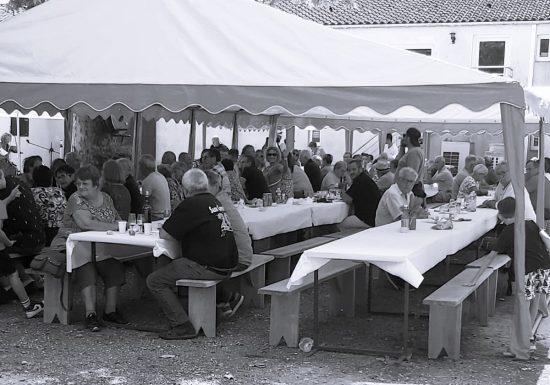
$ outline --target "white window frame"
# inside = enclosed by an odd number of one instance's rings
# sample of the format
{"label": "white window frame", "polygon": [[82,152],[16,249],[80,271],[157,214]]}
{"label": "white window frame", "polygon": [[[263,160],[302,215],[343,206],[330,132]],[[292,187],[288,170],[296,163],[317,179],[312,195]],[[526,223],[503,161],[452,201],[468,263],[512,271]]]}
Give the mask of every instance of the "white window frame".
{"label": "white window frame", "polygon": [[540,43],[542,39],[549,39],[550,41],[550,34],[542,34],[537,36],[536,49],[536,61],[550,61],[550,53],[548,57],[541,57],[540,54]]}
{"label": "white window frame", "polygon": [[481,70],[479,66],[479,47],[481,42],[505,41],[505,53],[503,69],[503,76],[512,77],[513,75],[513,69],[511,68],[512,48],[511,41],[511,37],[506,35],[483,35],[481,36],[474,36],[473,40],[472,55],[472,60],[471,64],[472,68],[476,69]]}

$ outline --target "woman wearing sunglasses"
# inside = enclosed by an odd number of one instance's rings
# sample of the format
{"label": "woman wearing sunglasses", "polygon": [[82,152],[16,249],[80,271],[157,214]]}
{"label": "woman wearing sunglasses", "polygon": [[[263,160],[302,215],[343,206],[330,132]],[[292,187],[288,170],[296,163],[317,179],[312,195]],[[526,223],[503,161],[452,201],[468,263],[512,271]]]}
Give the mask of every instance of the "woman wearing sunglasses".
{"label": "woman wearing sunglasses", "polygon": [[287,197],[292,197],[293,195],[292,177],[289,169],[287,157],[285,153],[281,157],[281,152],[277,147],[271,146],[266,149],[266,160],[268,164],[265,169],[264,173],[270,192],[275,196],[278,189]]}

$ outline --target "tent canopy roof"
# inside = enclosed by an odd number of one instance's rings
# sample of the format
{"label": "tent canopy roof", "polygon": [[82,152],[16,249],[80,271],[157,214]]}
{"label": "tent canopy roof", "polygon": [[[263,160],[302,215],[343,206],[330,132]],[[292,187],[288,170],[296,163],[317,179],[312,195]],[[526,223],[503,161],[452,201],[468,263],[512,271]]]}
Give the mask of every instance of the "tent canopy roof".
{"label": "tent canopy roof", "polygon": [[481,111],[499,102],[524,107],[522,88],[515,82],[349,35],[305,20],[251,0],[155,0],[51,0],[1,24],[0,61],[0,106],[9,112],[16,108],[52,112],[78,106],[96,111],[154,112],[155,116],[167,118],[190,107],[198,107],[211,113],[233,110],[243,110],[253,115],[264,114],[304,115],[319,107],[333,114],[344,116],[359,107],[366,107],[384,115],[408,104],[430,114],[450,104],[460,104],[473,111]]}

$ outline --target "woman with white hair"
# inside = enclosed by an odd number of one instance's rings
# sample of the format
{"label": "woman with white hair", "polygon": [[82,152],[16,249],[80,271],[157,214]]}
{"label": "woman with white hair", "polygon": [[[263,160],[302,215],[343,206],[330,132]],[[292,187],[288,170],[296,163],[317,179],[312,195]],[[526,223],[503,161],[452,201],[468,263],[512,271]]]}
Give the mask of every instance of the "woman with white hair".
{"label": "woman with white hair", "polygon": [[459,188],[459,192],[465,195],[469,195],[472,192],[476,192],[477,195],[486,195],[487,193],[483,193],[480,188],[479,183],[487,176],[488,172],[488,168],[483,164],[479,164],[474,167],[472,175],[465,178],[461,184]]}

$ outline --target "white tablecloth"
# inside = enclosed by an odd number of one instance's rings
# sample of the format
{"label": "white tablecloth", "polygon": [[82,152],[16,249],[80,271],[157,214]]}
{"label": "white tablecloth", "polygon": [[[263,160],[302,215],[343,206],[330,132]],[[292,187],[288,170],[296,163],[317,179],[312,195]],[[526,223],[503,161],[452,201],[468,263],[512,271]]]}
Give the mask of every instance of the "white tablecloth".
{"label": "white tablecloth", "polygon": [[417,220],[417,230],[404,233],[400,233],[400,222],[396,222],[383,226],[369,229],[315,248],[305,251],[302,255],[289,281],[289,286],[300,283],[305,276],[318,269],[333,259],[342,259],[360,261],[371,263],[392,274],[400,277],[417,288],[423,280],[423,274],[441,261],[447,256],[455,253],[479,238],[496,225],[497,217],[497,211],[493,209],[478,209],[473,213],[464,213],[459,217],[472,218],[472,222],[454,222],[453,230],[432,230],[434,223],[428,220]]}
{"label": "white tablecloth", "polygon": [[154,256],[157,257],[163,254],[173,259],[177,258],[181,256],[181,248],[178,242],[159,239],[157,231],[149,235],[137,234],[131,237],[128,233],[122,234],[115,232],[111,235],[104,231],[87,231],[71,234],[68,238],[66,243],[67,251],[67,272],[72,272],[73,266],[80,267],[75,265],[76,261],[73,258],[73,252],[76,245],[80,242],[94,242],[102,244],[113,244],[133,246],[149,248],[153,249]]}
{"label": "white tablecloth", "polygon": [[312,218],[310,205],[299,205],[285,204],[265,208],[265,211],[260,211],[260,208],[242,207],[238,209],[239,212],[248,228],[249,233],[253,240],[257,240],[288,232],[294,231],[312,226]]}
{"label": "white tablecloth", "polygon": [[331,224],[339,223],[343,221],[348,215],[349,211],[349,206],[344,202],[335,202],[331,203],[313,203],[311,206],[312,216],[312,220],[313,226],[317,226]]}
{"label": "white tablecloth", "polygon": [[[252,239],[257,240],[292,231],[325,224],[339,223],[347,216],[348,206],[343,202],[336,202],[332,203],[304,203],[299,205],[293,204],[279,205],[260,210],[259,208],[241,207],[238,210],[247,226]],[[71,234],[66,242],[67,252],[67,271],[71,272],[73,268],[81,266],[85,262],[72,255],[78,242],[95,242],[101,244],[112,244],[152,248],[154,256],[166,255],[172,259],[177,258],[181,255],[181,249],[177,242],[172,242],[160,239],[157,232],[148,235],[138,234],[134,236],[127,234],[121,234],[115,231],[112,235],[104,231],[89,231]],[[102,250],[115,256],[125,251],[120,248],[114,250]],[[98,256],[101,251],[98,245]]]}

